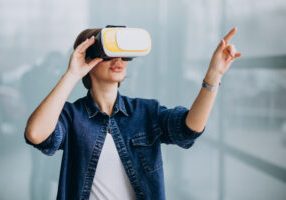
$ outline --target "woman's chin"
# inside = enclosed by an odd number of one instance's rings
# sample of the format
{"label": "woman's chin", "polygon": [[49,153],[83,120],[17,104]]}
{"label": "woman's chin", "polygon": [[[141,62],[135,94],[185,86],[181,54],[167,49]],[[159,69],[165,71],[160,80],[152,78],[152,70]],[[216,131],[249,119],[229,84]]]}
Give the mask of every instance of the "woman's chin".
{"label": "woman's chin", "polygon": [[110,79],[109,78],[109,82],[115,83],[122,82],[124,79],[124,77],[120,78],[122,77],[119,78],[118,76],[117,78],[113,77]]}
{"label": "woman's chin", "polygon": [[124,80],[125,76],[125,74],[120,73],[122,74],[117,73],[119,74],[112,74],[110,77],[111,80],[115,82],[120,82]]}

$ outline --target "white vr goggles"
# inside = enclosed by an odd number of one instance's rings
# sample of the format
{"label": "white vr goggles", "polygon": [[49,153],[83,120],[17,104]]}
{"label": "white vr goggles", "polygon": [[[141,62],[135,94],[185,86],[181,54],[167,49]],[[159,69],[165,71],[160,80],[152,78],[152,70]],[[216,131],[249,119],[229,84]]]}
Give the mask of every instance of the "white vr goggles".
{"label": "white vr goggles", "polygon": [[138,28],[128,28],[125,26],[114,26],[108,25],[99,32],[95,37],[95,42],[92,46],[87,49],[86,53],[86,57],[93,58],[97,57],[102,58],[105,60],[109,60],[116,57],[121,57],[122,60],[129,61],[136,57],[141,56],[145,56],[150,52],[151,48],[151,39],[150,35],[146,30]]}

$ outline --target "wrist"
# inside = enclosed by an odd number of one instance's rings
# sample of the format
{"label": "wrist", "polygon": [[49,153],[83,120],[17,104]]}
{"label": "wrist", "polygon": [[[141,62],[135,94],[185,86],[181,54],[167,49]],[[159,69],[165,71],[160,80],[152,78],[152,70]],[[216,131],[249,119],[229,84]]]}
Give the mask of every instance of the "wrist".
{"label": "wrist", "polygon": [[215,70],[211,69],[209,69],[206,74],[205,79],[204,77],[204,81],[211,85],[214,85],[215,86],[220,84],[221,80],[223,75],[219,72]]}
{"label": "wrist", "polygon": [[63,76],[68,77],[68,79],[72,80],[73,81],[77,82],[82,79],[81,78],[80,76],[75,74],[69,70],[67,70],[64,74]]}
{"label": "wrist", "polygon": [[202,88],[204,88],[211,92],[216,92],[218,89],[221,83],[220,83],[217,85],[212,85],[208,83],[204,80],[203,80],[202,84]]}

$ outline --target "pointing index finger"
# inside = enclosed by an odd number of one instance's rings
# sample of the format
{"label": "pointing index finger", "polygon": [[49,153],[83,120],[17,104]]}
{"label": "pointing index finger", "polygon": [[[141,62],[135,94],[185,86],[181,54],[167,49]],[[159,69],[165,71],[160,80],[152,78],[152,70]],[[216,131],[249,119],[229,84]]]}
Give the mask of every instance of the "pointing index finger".
{"label": "pointing index finger", "polygon": [[237,28],[235,27],[231,29],[224,37],[225,42],[228,43],[236,33],[237,32]]}

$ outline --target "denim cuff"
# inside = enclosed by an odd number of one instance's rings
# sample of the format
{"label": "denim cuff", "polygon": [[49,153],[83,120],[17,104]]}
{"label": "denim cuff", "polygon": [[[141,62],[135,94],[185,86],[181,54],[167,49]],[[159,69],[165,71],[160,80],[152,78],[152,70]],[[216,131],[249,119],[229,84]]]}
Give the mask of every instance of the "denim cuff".
{"label": "denim cuff", "polygon": [[168,121],[168,126],[170,137],[173,142],[186,149],[191,147],[194,143],[195,139],[199,137],[204,132],[205,128],[205,126],[202,132],[197,132],[191,129],[187,126],[185,121],[189,110],[182,106],[178,106],[174,108],[174,109],[170,114]]}
{"label": "denim cuff", "polygon": [[61,122],[58,122],[53,133],[48,136],[44,141],[38,144],[34,144],[30,142],[27,138],[25,134],[24,133],[25,142],[30,145],[38,149],[43,153],[50,156],[54,154],[56,150],[58,150],[63,140],[63,132]]}

